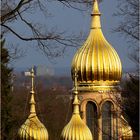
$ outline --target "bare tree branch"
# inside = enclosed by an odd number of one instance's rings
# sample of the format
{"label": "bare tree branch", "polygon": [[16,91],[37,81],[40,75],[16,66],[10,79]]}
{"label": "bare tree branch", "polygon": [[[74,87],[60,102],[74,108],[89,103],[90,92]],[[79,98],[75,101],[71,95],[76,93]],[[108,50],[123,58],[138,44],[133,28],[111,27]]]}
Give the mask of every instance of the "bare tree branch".
{"label": "bare tree branch", "polygon": [[1,16],[1,22],[3,22],[7,19],[5,18],[9,18],[11,16],[15,15],[17,11],[19,11],[21,7],[22,7],[27,4],[31,2],[33,0],[20,0],[20,1],[15,8],[10,11],[7,13]]}
{"label": "bare tree branch", "polygon": [[123,19],[121,23],[119,25],[114,31],[119,33],[128,37],[128,40],[132,40],[132,43],[137,42],[138,42],[139,38],[139,0],[118,0],[119,2],[118,7],[118,11],[113,15],[118,16],[119,16]]}
{"label": "bare tree branch", "polygon": [[59,38],[58,36],[48,35],[50,36],[40,37],[32,37],[26,38],[28,37],[23,37],[14,31],[13,29],[6,25],[2,24],[2,26],[6,28],[10,31],[20,39],[26,41],[40,40],[46,40],[50,39],[48,40]]}
{"label": "bare tree branch", "polygon": [[[41,0],[43,1],[35,0],[22,0],[18,1],[12,0],[5,0],[7,1],[2,1],[2,9],[1,18],[2,34],[3,35],[9,32],[10,32],[15,36],[21,40],[29,42],[34,41],[36,41],[38,46],[37,47],[41,50],[47,55],[57,56],[61,56],[58,53],[62,54],[68,46],[71,47],[75,47],[79,46],[80,42],[84,38],[80,39],[81,36],[72,34],[68,36],[66,32],[57,32],[57,30],[53,29],[47,27],[37,23],[32,23],[34,22],[30,19],[25,18],[25,15],[33,10],[36,11],[37,9],[42,12],[45,16],[49,15],[48,12],[47,4],[53,1]],[[87,4],[92,5],[90,4],[94,1],[90,0],[85,0],[87,1],[79,0],[54,0],[54,1],[62,3],[63,5],[77,10],[81,10],[78,6],[77,4]],[[14,29],[12,25],[14,25],[15,22],[26,25],[25,26],[26,31],[30,31],[30,35],[23,35],[18,29]]]}

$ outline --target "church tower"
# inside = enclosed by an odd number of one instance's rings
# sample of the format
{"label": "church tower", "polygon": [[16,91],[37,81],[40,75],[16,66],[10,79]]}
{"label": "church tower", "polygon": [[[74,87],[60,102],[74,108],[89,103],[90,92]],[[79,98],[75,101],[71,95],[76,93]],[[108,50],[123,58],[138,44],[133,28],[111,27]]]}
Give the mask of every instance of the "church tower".
{"label": "church tower", "polygon": [[48,140],[48,132],[44,125],[41,123],[37,116],[36,111],[35,105],[36,103],[35,104],[34,93],[35,95],[34,88],[34,77],[35,77],[34,73],[34,69],[32,67],[31,74],[31,84],[32,82],[31,87],[31,89],[30,94],[31,92],[30,107],[30,113],[26,121],[25,122],[18,131],[18,138],[16,139],[21,140]]}
{"label": "church tower", "polygon": [[78,97],[77,84],[77,80],[78,74],[77,76],[77,71],[75,68],[74,75],[74,81],[73,96],[74,96],[73,103],[73,111],[72,116],[69,122],[64,128],[61,134],[60,139],[61,140],[93,140],[92,135],[90,130],[85,123],[81,118],[79,108],[79,101]]}
{"label": "church tower", "polygon": [[121,79],[122,73],[122,67],[120,59],[116,51],[106,39],[103,34],[101,26],[100,19],[101,14],[99,10],[97,0],[94,0],[93,9],[91,16],[92,17],[90,31],[89,35],[87,39],[83,45],[76,53],[72,61],[71,74],[72,72],[72,79],[74,80],[75,69],[77,69],[78,77],[77,89],[79,93],[80,105],[80,110],[82,118],[87,125],[90,129],[94,140],[104,140],[121,139],[122,135],[121,122],[120,120],[121,116],[121,111],[117,100],[121,98],[120,86],[119,85]]}

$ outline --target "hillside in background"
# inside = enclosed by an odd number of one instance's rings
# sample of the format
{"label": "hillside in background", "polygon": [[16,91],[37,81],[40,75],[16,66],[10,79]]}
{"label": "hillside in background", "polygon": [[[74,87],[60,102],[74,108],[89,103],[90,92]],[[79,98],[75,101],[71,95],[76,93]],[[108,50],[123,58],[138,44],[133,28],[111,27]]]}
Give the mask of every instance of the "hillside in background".
{"label": "hillside in background", "polygon": [[[39,65],[34,67],[38,68],[38,74],[42,76],[46,75],[55,76],[60,76],[71,77],[71,68],[67,66],[63,67],[56,67],[52,68],[54,67],[48,67],[43,65]],[[25,67],[22,67],[18,68],[14,68],[15,73],[19,73],[24,72],[29,70],[29,68]],[[131,68],[127,67],[129,68],[123,68],[123,73],[134,73],[136,70],[136,68]]]}

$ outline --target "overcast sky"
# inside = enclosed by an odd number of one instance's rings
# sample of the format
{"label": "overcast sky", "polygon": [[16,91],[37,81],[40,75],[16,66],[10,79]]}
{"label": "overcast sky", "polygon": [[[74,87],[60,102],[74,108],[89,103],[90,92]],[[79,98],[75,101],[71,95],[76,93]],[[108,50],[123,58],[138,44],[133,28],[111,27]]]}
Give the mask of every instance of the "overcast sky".
{"label": "overcast sky", "polygon": [[[69,8],[64,7],[62,4],[58,3],[50,3],[49,6],[49,11],[52,13],[53,17],[46,20],[38,13],[35,13],[32,17],[34,21],[38,20],[50,26],[57,26],[58,29],[62,30],[66,30],[70,33],[73,32],[78,34],[80,31],[84,32],[88,35],[90,27],[90,22],[91,16],[90,18],[91,9],[87,10],[89,11],[82,12]],[[127,48],[128,44],[127,44],[125,39],[119,35],[111,32],[113,28],[117,26],[119,22],[119,19],[111,15],[117,10],[117,0],[105,0],[98,6],[100,7],[100,11],[102,14],[101,19],[102,29],[104,34],[106,38],[109,42],[115,49],[118,53],[122,62],[123,68],[126,69],[135,67],[135,65],[128,57],[128,52]],[[14,41],[18,45],[22,48],[27,48],[26,54],[27,55],[12,63],[12,66],[16,68],[23,67],[30,67],[33,65],[46,65],[50,67],[69,67],[70,70],[70,68],[72,59],[76,51],[76,49],[72,48],[67,49],[66,52],[63,57],[58,58],[54,61],[53,62],[49,62],[48,58],[45,56],[40,52],[34,48],[29,46],[24,46],[27,45],[32,45],[32,42],[31,44],[27,44],[20,41],[15,37],[10,35],[8,35],[9,44]],[[21,26],[21,24],[15,24],[14,27],[25,33],[24,26]]]}

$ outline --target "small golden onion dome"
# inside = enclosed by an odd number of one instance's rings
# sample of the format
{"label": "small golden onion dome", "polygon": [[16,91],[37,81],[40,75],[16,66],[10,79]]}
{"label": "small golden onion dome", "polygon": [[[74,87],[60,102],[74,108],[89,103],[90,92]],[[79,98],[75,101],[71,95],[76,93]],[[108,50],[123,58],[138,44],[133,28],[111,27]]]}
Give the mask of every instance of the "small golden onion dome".
{"label": "small golden onion dome", "polygon": [[95,0],[94,3],[93,7],[93,11],[91,15],[92,17],[91,27],[89,35],[87,39],[83,45],[76,53],[72,61],[72,66],[71,70],[72,74],[72,79],[74,79],[73,75],[75,67],[77,69],[78,73],[78,85],[79,89],[85,86],[90,87],[94,86],[94,88],[100,86],[100,90],[102,85],[104,87],[108,86],[112,86],[117,85],[120,81],[122,72],[122,68],[120,59],[116,51],[115,50],[108,42],[105,38],[102,32],[101,28],[100,19],[100,15],[101,15],[98,8],[98,4],[97,0]]}
{"label": "small golden onion dome", "polygon": [[36,114],[35,106],[34,93],[34,74],[33,67],[31,72],[32,82],[32,90],[30,91],[31,95],[30,104],[30,114],[26,121],[25,122],[18,131],[18,140],[48,140],[48,132],[44,125],[41,123]]}
{"label": "small golden onion dome", "polygon": [[83,121],[80,116],[79,109],[79,103],[77,93],[78,95],[77,88],[76,83],[77,83],[75,79],[74,99],[73,104],[73,112],[72,117],[70,121],[64,128],[61,135],[60,140],[92,140],[92,135],[89,128],[87,126]]}
{"label": "small golden onion dome", "polygon": [[124,118],[125,117],[121,116],[121,131],[123,140],[127,139],[125,140],[131,140],[133,136],[133,133],[131,128],[128,123]]}
{"label": "small golden onion dome", "polygon": [[44,125],[40,122],[37,116],[34,116],[30,115],[26,121],[21,127],[18,132],[18,136],[19,140],[48,140],[48,134],[47,130]]}

